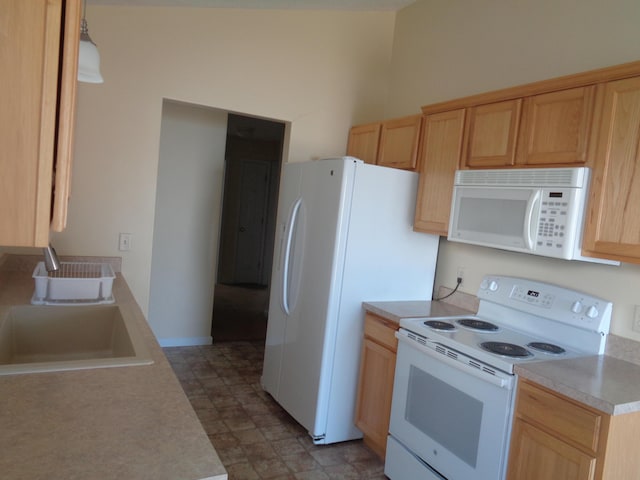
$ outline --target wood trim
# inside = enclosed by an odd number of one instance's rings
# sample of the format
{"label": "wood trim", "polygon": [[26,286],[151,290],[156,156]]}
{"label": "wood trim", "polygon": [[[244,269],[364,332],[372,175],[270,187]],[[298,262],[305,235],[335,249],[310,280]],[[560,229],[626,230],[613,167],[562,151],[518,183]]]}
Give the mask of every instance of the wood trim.
{"label": "wood trim", "polygon": [[54,194],[54,202],[51,221],[51,229],[57,232],[61,231],[66,227],[68,200],[70,195],[71,177],[71,171],[73,155],[78,63],[78,59],[81,13],[81,0],[66,0],[64,14],[64,31],[60,80],[60,96],[59,101],[57,149],[56,160]]}
{"label": "wood trim", "polygon": [[636,61],[619,65],[568,75],[508,88],[470,96],[420,107],[425,115],[490,103],[513,99],[561,90],[616,80],[640,75],[640,61]]}

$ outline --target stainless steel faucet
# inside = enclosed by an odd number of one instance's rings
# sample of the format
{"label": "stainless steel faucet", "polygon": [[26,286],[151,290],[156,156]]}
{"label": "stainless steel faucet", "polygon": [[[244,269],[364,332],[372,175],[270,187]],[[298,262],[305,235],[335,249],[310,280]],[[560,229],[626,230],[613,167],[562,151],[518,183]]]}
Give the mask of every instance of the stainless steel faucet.
{"label": "stainless steel faucet", "polygon": [[49,244],[48,246],[43,248],[44,259],[45,267],[48,272],[57,271],[60,269],[60,262],[58,258],[57,254],[54,248]]}

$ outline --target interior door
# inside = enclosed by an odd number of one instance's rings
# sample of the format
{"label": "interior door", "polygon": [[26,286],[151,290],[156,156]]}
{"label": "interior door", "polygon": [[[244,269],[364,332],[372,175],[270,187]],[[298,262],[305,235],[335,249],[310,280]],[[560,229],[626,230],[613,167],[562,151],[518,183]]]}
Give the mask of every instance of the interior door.
{"label": "interior door", "polygon": [[269,190],[269,183],[271,163],[266,161],[247,159],[241,159],[240,164],[241,173],[239,198],[240,198],[235,265],[234,282],[242,284],[260,284],[262,279],[265,232]]}

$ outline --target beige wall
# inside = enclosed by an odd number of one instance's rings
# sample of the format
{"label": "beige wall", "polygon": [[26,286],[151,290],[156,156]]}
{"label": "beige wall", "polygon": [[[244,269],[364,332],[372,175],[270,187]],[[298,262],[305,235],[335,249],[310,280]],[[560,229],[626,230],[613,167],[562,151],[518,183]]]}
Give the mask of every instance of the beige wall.
{"label": "beige wall", "polygon": [[211,343],[211,328],[213,299],[219,242],[219,229],[222,210],[227,124],[227,111],[168,101],[163,104],[155,210],[148,319],[161,346],[177,346]]}
{"label": "beige wall", "polygon": [[[400,11],[397,17],[386,118],[413,113],[417,106],[558,76],[631,61],[639,60],[640,30],[640,3],[636,0],[484,0],[478,1],[456,0],[420,0],[415,4]],[[640,334],[631,331],[634,305],[640,303],[640,266],[628,264],[615,267],[563,261],[452,243],[442,240],[435,285],[455,286],[457,267],[465,267],[465,277],[462,291],[476,294],[482,275],[489,273],[508,274],[549,281],[601,296],[614,302],[612,333],[640,340]]]}
{"label": "beige wall", "polygon": [[[53,236],[52,241],[60,254],[89,255],[122,255],[124,275],[143,310],[148,313],[154,214],[163,98],[290,122],[289,162],[345,153],[348,128],[352,123],[382,116],[395,17],[394,13],[241,10],[229,9],[89,6],[87,17],[91,34],[102,56],[102,72],[106,82],[101,85],[79,84],[73,190],[67,231]],[[121,252],[117,249],[119,231],[133,234],[131,252]]]}

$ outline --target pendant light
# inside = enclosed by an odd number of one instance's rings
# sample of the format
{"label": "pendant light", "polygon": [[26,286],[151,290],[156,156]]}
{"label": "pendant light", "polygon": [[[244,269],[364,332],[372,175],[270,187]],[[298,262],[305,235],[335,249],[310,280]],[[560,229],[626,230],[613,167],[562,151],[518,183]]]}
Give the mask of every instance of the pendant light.
{"label": "pendant light", "polygon": [[78,80],[82,82],[91,83],[103,83],[104,81],[100,71],[100,56],[97,48],[95,44],[91,39],[88,32],[88,28],[86,20],[86,0],[84,0],[83,16],[81,23],[81,30],[79,46]]}

